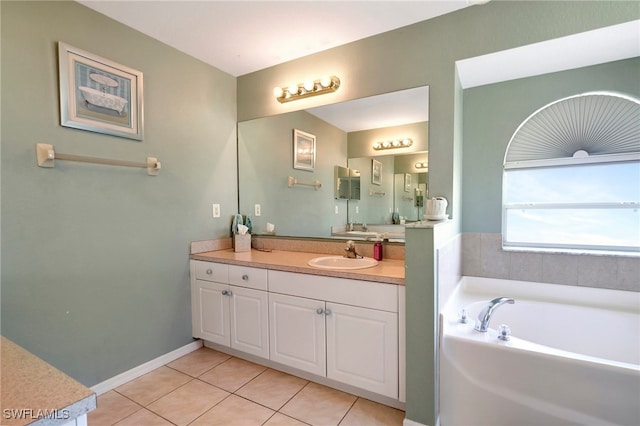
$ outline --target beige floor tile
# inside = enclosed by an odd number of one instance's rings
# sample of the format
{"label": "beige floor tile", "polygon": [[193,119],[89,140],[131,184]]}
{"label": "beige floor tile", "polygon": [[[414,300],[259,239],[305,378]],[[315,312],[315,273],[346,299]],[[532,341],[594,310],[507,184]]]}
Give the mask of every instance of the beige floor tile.
{"label": "beige floor tile", "polygon": [[268,369],[237,391],[236,394],[277,411],[308,383],[306,380],[284,373],[272,369]]}
{"label": "beige floor tile", "polygon": [[[172,423],[168,421],[146,409],[141,409],[132,415],[119,422],[115,426],[172,426]],[[93,426],[90,422],[91,426]]]}
{"label": "beige floor tile", "polygon": [[233,357],[228,360],[218,365],[200,376],[199,379],[206,382],[221,388],[230,392],[234,392],[249,382],[261,373],[266,370],[266,367]]}
{"label": "beige floor tile", "polygon": [[93,426],[109,426],[141,409],[142,407],[129,399],[112,390],[97,397],[97,408],[88,413],[88,422]]}
{"label": "beige floor tile", "polygon": [[199,380],[195,379],[190,382],[166,395],[151,404],[147,406],[148,409],[179,426],[183,426],[188,424],[227,397],[229,393]]}
{"label": "beige floor tile", "polygon": [[402,426],[405,415],[405,412],[400,410],[377,403],[359,397],[354,405],[347,414],[340,424],[340,426]]}
{"label": "beige floor tile", "polygon": [[194,377],[198,377],[205,372],[230,358],[231,356],[209,348],[203,347],[167,364],[167,366]]}
{"label": "beige floor tile", "polygon": [[274,411],[252,402],[234,395],[230,396],[208,411],[191,424],[193,426],[214,426],[218,425],[223,426],[257,426],[261,425],[273,415]]}
{"label": "beige floor tile", "polygon": [[191,377],[170,368],[163,366],[116,388],[117,392],[131,399],[141,405],[145,406],[167,394],[191,380]]}
{"label": "beige floor tile", "polygon": [[306,426],[307,424],[277,412],[263,425],[265,426]]}
{"label": "beige floor tile", "polygon": [[355,396],[324,386],[310,382],[280,410],[284,414],[313,425],[324,426],[337,425],[341,420],[356,400]]}

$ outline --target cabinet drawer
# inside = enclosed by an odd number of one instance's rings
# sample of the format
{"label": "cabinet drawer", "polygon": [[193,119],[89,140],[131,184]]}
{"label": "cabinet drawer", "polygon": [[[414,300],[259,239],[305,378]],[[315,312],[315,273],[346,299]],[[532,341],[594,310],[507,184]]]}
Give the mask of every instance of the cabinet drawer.
{"label": "cabinet drawer", "polygon": [[267,270],[263,269],[233,265],[229,265],[228,273],[229,283],[233,285],[267,291]]}
{"label": "cabinet drawer", "polygon": [[193,261],[195,271],[195,275],[196,279],[208,281],[212,281],[222,283],[229,283],[229,265],[225,264],[216,263],[200,261]]}
{"label": "cabinet drawer", "polygon": [[322,300],[356,306],[393,312],[397,312],[398,306],[398,285],[347,279],[295,273],[273,270],[269,270],[269,291],[271,292]]}

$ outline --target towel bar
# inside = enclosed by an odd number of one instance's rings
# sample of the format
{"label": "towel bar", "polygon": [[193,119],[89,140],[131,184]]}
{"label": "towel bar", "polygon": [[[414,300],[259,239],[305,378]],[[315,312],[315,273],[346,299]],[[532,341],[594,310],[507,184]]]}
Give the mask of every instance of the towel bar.
{"label": "towel bar", "polygon": [[123,166],[128,167],[147,168],[147,174],[153,176],[157,175],[161,167],[161,163],[154,157],[147,157],[147,162],[137,162],[124,160],[108,159],[60,153],[55,152],[53,146],[49,144],[38,143],[36,146],[36,157],[38,166],[47,168],[51,168],[55,166],[55,159],[61,160],[92,163],[97,164]]}
{"label": "towel bar", "polygon": [[288,187],[290,188],[296,185],[309,186],[310,186],[314,187],[317,191],[320,187],[321,189],[322,184],[318,181],[317,180],[312,183],[307,183],[299,182],[294,178],[290,176],[288,178]]}

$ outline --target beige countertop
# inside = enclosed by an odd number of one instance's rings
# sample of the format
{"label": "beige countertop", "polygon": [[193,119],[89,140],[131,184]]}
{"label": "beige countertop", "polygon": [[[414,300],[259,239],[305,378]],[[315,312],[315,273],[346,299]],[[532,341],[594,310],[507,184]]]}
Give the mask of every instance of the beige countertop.
{"label": "beige countertop", "polygon": [[314,268],[306,264],[310,259],[327,255],[314,253],[278,250],[264,251],[253,249],[248,252],[237,253],[231,249],[192,254],[190,259],[216,262],[284,271],[326,276],[346,278],[394,284],[404,285],[405,279],[405,260],[384,259],[376,266],[371,268],[354,270],[331,270]]}
{"label": "beige countertop", "polygon": [[[0,335],[1,356],[0,375],[1,390],[0,395],[0,424],[4,426],[33,424],[38,425],[52,425],[63,424],[83,415],[96,408],[96,396],[94,392],[31,353]],[[42,418],[48,415],[52,418]]]}

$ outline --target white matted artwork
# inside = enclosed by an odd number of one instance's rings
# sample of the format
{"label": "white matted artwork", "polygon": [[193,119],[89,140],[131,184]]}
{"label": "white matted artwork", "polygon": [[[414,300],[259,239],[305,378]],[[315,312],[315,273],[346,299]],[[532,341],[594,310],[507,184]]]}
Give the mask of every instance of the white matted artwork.
{"label": "white matted artwork", "polygon": [[381,180],[382,174],[382,164],[381,162],[374,159],[372,159],[371,179],[371,183],[376,185],[380,185],[382,184]]}
{"label": "white matted artwork", "polygon": [[296,169],[310,171],[314,171],[316,158],[316,139],[315,135],[296,129],[293,130],[293,168]]}
{"label": "white matted artwork", "polygon": [[60,91],[61,125],[79,129],[138,140],[143,140],[143,76],[141,72],[66,44],[58,42]]}

